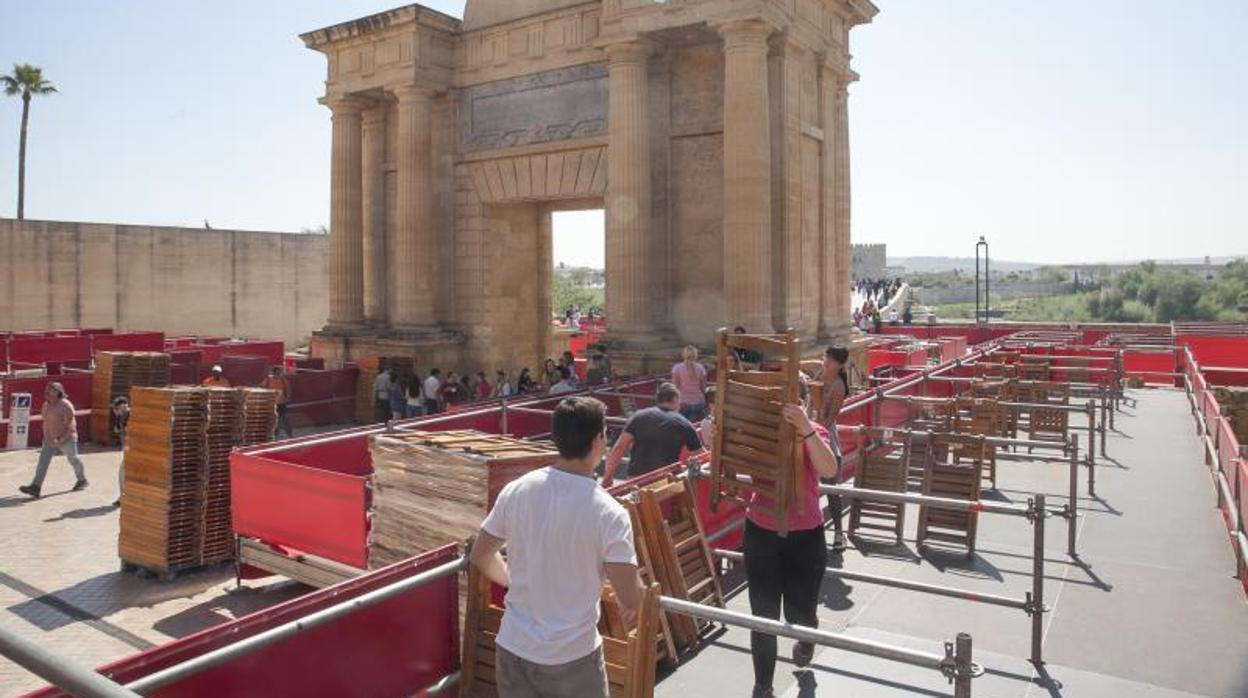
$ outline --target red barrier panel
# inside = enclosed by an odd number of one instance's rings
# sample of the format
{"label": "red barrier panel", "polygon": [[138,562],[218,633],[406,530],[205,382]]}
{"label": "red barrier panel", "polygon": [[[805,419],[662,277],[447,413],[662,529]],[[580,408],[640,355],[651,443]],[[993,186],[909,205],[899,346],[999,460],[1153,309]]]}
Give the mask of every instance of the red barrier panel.
{"label": "red barrier panel", "polygon": [[[264,695],[268,698],[316,696],[358,697],[415,695],[454,671],[459,664],[458,611],[458,576],[450,575],[329,623],[291,635],[275,643],[189,677],[149,695],[161,698],[216,698],[220,696]],[[453,560],[457,554],[456,546],[448,546],[278,605],[101,667],[99,671],[124,684],[400,581]],[[47,698],[67,695],[51,687],[29,694],[29,698]]]}
{"label": "red barrier panel", "polygon": [[[356,445],[362,454],[333,462],[337,469],[301,465],[237,451],[230,455],[232,500],[231,507],[233,527],[238,535],[256,537],[268,543],[316,555],[361,568],[367,568],[367,522],[369,461],[364,437],[353,437],[330,442]],[[291,458],[293,454],[285,452],[279,455]],[[330,449],[322,444],[317,450]]]}
{"label": "red barrier panel", "polygon": [[1203,365],[1214,365],[1224,367],[1248,368],[1248,337],[1230,337],[1192,336],[1178,337],[1179,344],[1189,346],[1197,362]]}
{"label": "red barrier panel", "polygon": [[135,332],[120,334],[104,334],[92,336],[92,344],[93,352],[106,351],[140,351],[163,352],[165,345],[165,336],[163,332]]}
{"label": "red barrier panel", "polygon": [[282,365],[285,352],[284,344],[279,341],[243,341],[245,342],[230,343],[222,345],[222,356],[260,356],[265,358],[270,365]]}
{"label": "red barrier panel", "polygon": [[9,342],[9,361],[14,362],[24,362],[36,364],[42,364],[47,362],[90,361],[92,354],[91,349],[92,339],[88,337],[15,337]]}
{"label": "red barrier panel", "polygon": [[1217,386],[1248,386],[1248,368],[1238,368],[1215,366],[1201,366],[1201,370],[1210,384]]}
{"label": "red barrier panel", "polygon": [[252,387],[259,386],[268,374],[270,365],[281,365],[269,361],[268,357],[253,355],[227,355],[221,357],[220,364],[223,369],[224,376],[229,380],[232,386],[241,387]]}
{"label": "red barrier panel", "polygon": [[1123,366],[1129,377],[1141,378],[1149,384],[1175,385],[1175,377],[1166,374],[1177,372],[1176,353],[1170,350],[1154,351],[1126,350],[1123,355]]}

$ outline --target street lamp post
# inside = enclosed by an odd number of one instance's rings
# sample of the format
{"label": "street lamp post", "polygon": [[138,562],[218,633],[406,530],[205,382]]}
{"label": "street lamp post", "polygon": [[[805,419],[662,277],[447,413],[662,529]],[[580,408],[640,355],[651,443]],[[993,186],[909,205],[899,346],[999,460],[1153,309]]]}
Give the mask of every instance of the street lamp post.
{"label": "street lamp post", "polygon": [[[989,248],[985,238],[981,235],[976,245],[976,322],[989,323],[990,313],[990,289]],[[982,300],[982,321],[981,318],[981,246],[983,251]]]}

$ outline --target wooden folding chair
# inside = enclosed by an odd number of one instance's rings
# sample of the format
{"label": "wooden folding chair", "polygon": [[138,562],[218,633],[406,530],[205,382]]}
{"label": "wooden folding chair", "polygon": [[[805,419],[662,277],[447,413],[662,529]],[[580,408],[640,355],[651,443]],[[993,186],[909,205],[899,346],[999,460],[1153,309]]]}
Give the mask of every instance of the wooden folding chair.
{"label": "wooden folding chair", "polygon": [[[980,498],[983,463],[985,459],[983,436],[949,434],[933,436],[933,451],[936,457],[927,467],[923,484],[923,494],[929,496],[976,501]],[[965,546],[968,558],[974,555],[977,534],[978,512],[958,511],[934,508],[928,505],[920,505],[917,542],[923,546],[928,540]]]}
{"label": "wooden folding chair", "polygon": [[[766,508],[741,496],[741,492],[753,492],[770,498],[772,504],[768,512],[777,524],[779,536],[786,536],[789,507],[795,503],[794,493],[802,489],[805,477],[804,456],[796,431],[781,415],[782,405],[800,402],[798,369],[800,362],[799,343],[793,331],[778,335],[757,335],[737,334],[721,328],[717,344],[717,400],[714,406],[716,429],[712,445],[710,506],[716,512],[720,500],[725,498],[758,508]],[[781,357],[778,370],[740,370],[733,367],[737,349]]]}
{"label": "wooden folding chair", "polygon": [[[1003,436],[1006,431],[1006,420],[1004,410],[995,399],[959,398],[957,414],[953,430],[955,433],[995,437]],[[985,473],[993,489],[996,489],[997,472],[996,445],[984,443],[984,451]]]}
{"label": "wooden folding chair", "polygon": [[[654,583],[660,583],[654,560],[655,555],[650,551],[654,544],[650,542],[641,512],[638,499],[633,497],[621,501],[630,516],[634,537],[634,543],[639,563],[639,572],[643,585],[648,586]],[[660,613],[657,643],[657,660],[675,664],[679,657],[667,613]],[[609,620],[608,616],[604,613],[603,620]]]}
{"label": "wooden folding chair", "polygon": [[[697,514],[696,500],[687,479],[670,476],[666,479],[638,490],[640,516],[649,559],[654,566],[656,578],[665,594],[683,600],[723,608],[725,604],[711,550]],[[667,621],[677,653],[693,649],[698,643],[701,632],[710,622],[679,614],[667,614]]]}
{"label": "wooden folding chair", "polygon": [[[635,628],[620,635],[603,635],[603,653],[611,698],[653,698],[657,657],[654,639],[658,626],[660,592],[658,585],[652,584],[645,589]],[[504,609],[491,601],[492,584],[474,567],[469,567],[467,610],[462,641],[460,694],[466,698],[498,698],[496,673],[496,638],[501,625]],[[621,615],[613,593],[607,586],[603,593],[604,615],[617,618],[616,627],[622,631]]]}
{"label": "wooden folding chair", "polygon": [[[883,448],[864,450],[865,456],[860,462],[854,478],[854,488],[898,492],[906,492],[912,439],[906,438],[899,448]],[[848,532],[854,536],[860,528],[892,533],[897,542],[901,541],[904,535],[906,505],[902,503],[891,503],[866,501],[854,498],[851,502]]]}

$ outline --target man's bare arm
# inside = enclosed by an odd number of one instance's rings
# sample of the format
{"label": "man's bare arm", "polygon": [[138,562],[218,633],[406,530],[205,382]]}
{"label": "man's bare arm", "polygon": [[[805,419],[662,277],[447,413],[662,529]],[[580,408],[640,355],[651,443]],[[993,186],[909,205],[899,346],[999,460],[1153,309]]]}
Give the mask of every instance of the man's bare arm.
{"label": "man's bare arm", "polygon": [[633,435],[625,431],[621,435],[607,457],[604,470],[603,487],[609,487],[613,482],[614,476],[624,456],[632,447],[634,440]]}
{"label": "man's bare arm", "polygon": [[470,562],[475,566],[488,578],[495,583],[505,587],[510,587],[509,572],[506,563],[500,553],[505,541],[490,534],[484,530],[480,530],[470,552]]}
{"label": "man's bare arm", "polygon": [[604,569],[619,602],[625,621],[630,627],[634,625],[642,600],[643,589],[637,566],[630,563],[604,563]]}

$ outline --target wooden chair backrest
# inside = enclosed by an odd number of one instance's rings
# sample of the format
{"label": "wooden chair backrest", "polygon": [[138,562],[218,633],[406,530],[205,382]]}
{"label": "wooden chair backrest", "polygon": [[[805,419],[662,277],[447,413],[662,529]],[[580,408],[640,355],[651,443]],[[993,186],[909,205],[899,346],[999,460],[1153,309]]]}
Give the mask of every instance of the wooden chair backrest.
{"label": "wooden chair backrest", "polygon": [[[745,503],[739,492],[755,492],[769,497],[773,503],[771,514],[779,526],[781,536],[786,534],[789,507],[801,503],[794,495],[804,484],[804,457],[796,430],[781,417],[781,405],[800,402],[798,369],[800,364],[799,343],[793,331],[775,335],[736,334],[721,328],[717,342],[717,399],[714,407],[716,428],[712,445],[710,506],[714,512],[723,497]],[[780,356],[778,370],[738,370],[734,358],[738,349]]]}

